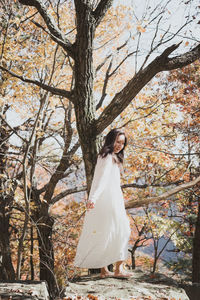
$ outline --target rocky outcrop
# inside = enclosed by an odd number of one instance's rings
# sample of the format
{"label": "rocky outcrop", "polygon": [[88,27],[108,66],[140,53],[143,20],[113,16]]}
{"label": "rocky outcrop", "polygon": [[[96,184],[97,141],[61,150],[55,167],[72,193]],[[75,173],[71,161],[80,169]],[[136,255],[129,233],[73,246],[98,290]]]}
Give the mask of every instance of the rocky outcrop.
{"label": "rocky outcrop", "polygon": [[[104,300],[118,299],[123,300],[134,299],[141,300],[146,299],[165,300],[169,299],[170,300],[186,300],[190,299],[184,289],[174,280],[168,277],[158,273],[155,277],[151,277],[150,275],[140,271],[134,271],[132,277],[128,279],[118,279],[113,277],[101,279],[98,275],[86,276],[81,277],[77,278],[70,282],[66,288],[65,293],[65,299],[75,299],[79,296],[80,297],[81,295],[83,299],[91,299],[94,295],[93,299]],[[195,300],[194,298],[191,300]]]}
{"label": "rocky outcrop", "polygon": [[18,299],[35,300],[49,300],[49,296],[47,288],[46,282],[42,281],[17,281],[13,282],[0,282],[0,298],[1,300],[5,299],[5,300],[9,299],[13,299],[20,300]]}
{"label": "rocky outcrop", "polygon": [[[94,300],[148,300],[200,300],[200,284],[189,284],[181,285],[175,280],[162,274],[157,274],[154,276],[150,276],[150,274],[139,270],[132,272],[132,277],[128,279],[119,279],[111,277],[110,278],[102,279],[98,275],[82,276],[69,281],[65,291],[65,295],[53,300],[89,300],[87,299]],[[28,300],[49,300],[49,296],[47,288],[46,282],[42,281],[16,281],[14,282],[0,282],[0,300],[6,300],[10,299],[17,300],[23,299]]]}

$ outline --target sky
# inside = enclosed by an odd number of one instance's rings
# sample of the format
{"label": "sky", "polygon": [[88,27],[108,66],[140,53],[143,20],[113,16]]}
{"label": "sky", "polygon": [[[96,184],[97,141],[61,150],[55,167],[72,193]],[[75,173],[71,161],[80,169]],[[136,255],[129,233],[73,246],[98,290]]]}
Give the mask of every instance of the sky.
{"label": "sky", "polygon": [[[115,5],[119,4],[128,6],[130,8],[129,13],[130,14],[129,19],[132,15],[133,24],[137,21],[144,29],[145,27],[145,32],[141,34],[140,39],[141,54],[138,58],[139,60],[139,65],[141,64],[150,48],[152,40],[154,37],[158,20],[159,20],[159,26],[157,34],[154,45],[160,42],[161,36],[169,29],[169,33],[165,36],[169,38],[175,33],[184,25],[189,15],[192,22],[185,27],[184,26],[173,39],[167,43],[157,49],[151,57],[152,60],[156,56],[168,46],[182,41],[182,43],[175,53],[183,53],[188,50],[196,44],[198,39],[200,42],[200,26],[197,21],[200,20],[200,16],[199,1],[195,0],[191,1],[191,4],[183,4],[189,1],[177,0],[125,0],[127,1],[119,0],[118,1],[114,1]],[[130,41],[130,52],[132,47],[134,49],[137,39]],[[196,20],[190,16],[195,16],[197,12],[197,6],[199,13]],[[135,30],[133,25],[132,32],[133,36]],[[164,15],[159,15],[164,9]],[[129,33],[127,29],[127,37]],[[158,16],[157,18],[154,17]]]}

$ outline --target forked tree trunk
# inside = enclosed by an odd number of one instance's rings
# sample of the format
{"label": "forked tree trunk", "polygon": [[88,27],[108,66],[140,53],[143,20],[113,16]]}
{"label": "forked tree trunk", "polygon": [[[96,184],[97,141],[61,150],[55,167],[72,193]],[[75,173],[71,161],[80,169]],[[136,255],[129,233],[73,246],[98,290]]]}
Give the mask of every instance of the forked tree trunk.
{"label": "forked tree trunk", "polygon": [[96,105],[94,97],[94,87],[93,52],[93,46],[95,30],[95,19],[92,10],[82,1],[75,1],[77,28],[74,63],[75,87],[73,92],[74,96],[74,104],[77,128],[84,160],[88,191],[89,191],[93,175],[94,168],[96,161],[98,149],[97,141],[98,139],[96,131],[95,119],[96,109]]}

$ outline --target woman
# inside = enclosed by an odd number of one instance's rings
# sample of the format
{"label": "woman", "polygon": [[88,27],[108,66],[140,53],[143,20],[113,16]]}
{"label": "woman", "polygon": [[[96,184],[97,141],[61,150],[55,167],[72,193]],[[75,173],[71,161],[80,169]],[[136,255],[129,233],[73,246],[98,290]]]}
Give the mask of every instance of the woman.
{"label": "woman", "polygon": [[[87,210],[84,221],[82,232],[79,241],[74,265],[83,268],[101,268],[101,278],[112,276],[123,278],[131,275],[126,273],[122,269],[123,262],[128,256],[128,244],[130,233],[130,227],[128,218],[125,209],[123,196],[120,185],[120,169],[122,166],[124,155],[124,150],[127,143],[127,139],[123,131],[116,129],[112,129],[107,135],[103,146],[98,157],[87,205]],[[117,262],[116,265],[114,274],[108,271],[107,265]]]}

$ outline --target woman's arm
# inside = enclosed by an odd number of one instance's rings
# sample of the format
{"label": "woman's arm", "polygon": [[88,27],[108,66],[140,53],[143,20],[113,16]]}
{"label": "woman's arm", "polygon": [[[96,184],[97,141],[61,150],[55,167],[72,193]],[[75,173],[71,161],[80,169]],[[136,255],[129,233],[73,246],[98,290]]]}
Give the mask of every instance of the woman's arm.
{"label": "woman's arm", "polygon": [[98,156],[97,163],[95,169],[90,192],[89,194],[88,207],[89,208],[93,208],[96,201],[103,191],[104,191],[106,184],[108,184],[109,178],[111,175],[112,163],[112,156],[113,155],[109,154],[104,158],[103,158],[100,156]]}

